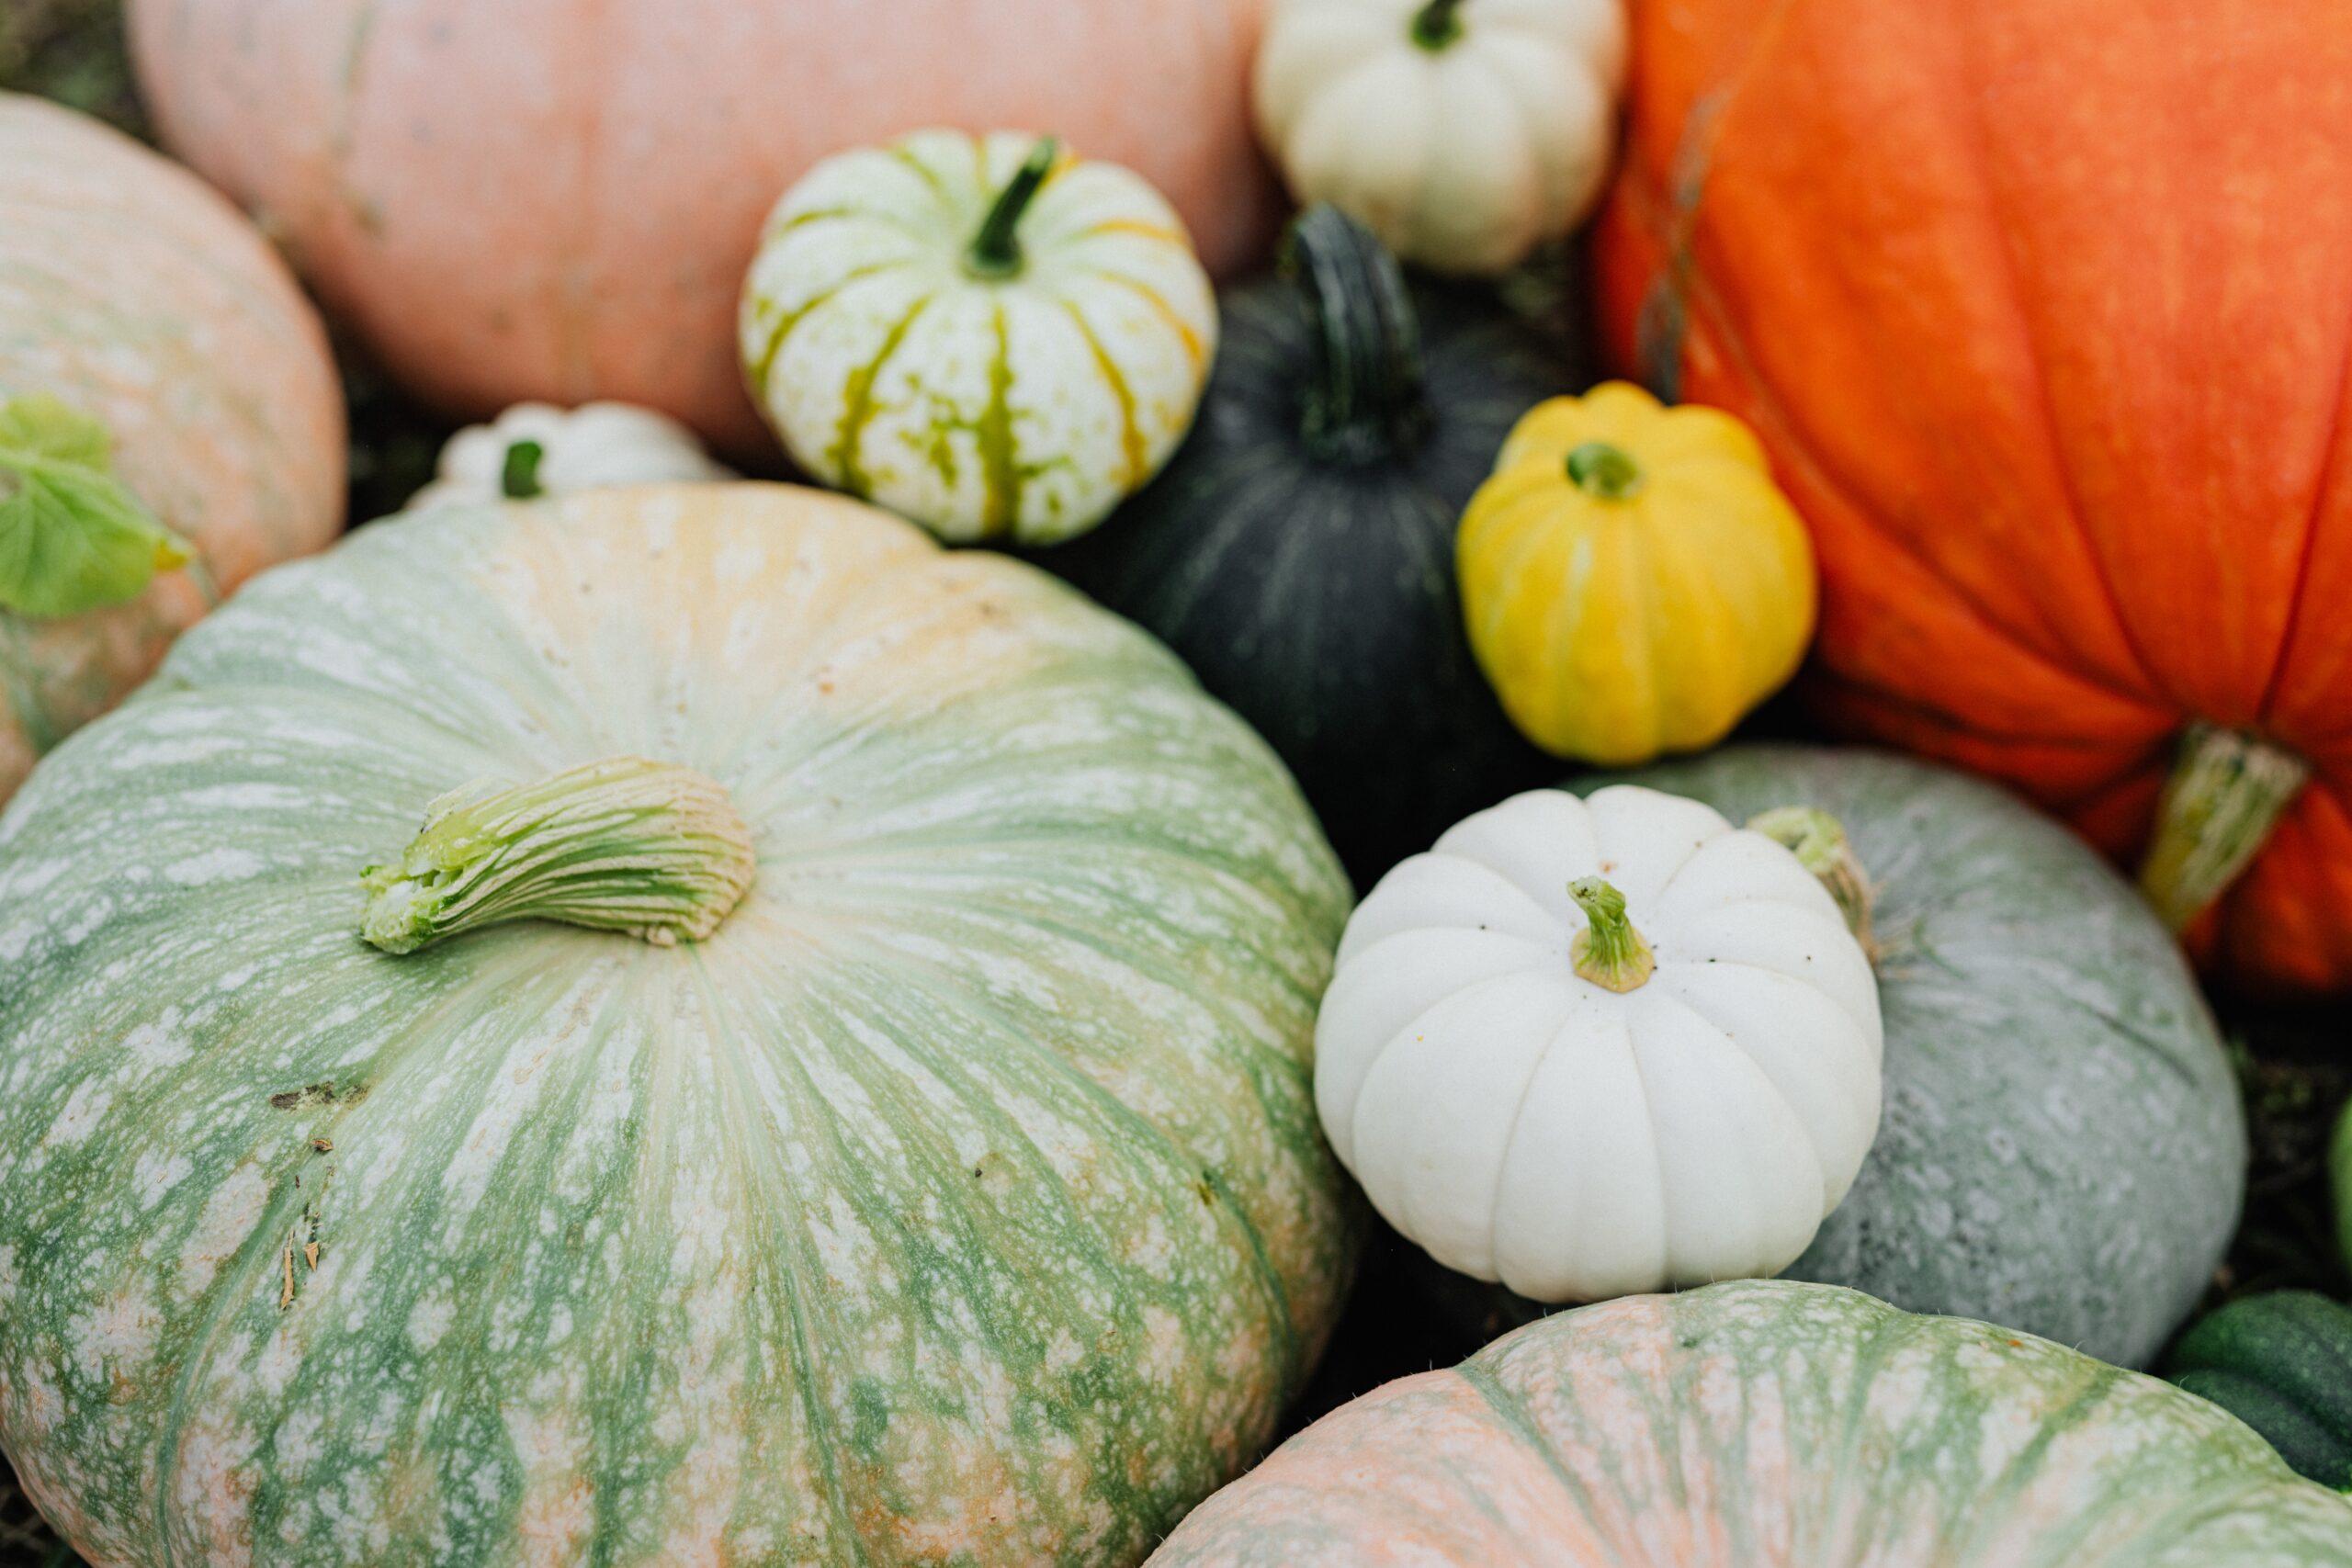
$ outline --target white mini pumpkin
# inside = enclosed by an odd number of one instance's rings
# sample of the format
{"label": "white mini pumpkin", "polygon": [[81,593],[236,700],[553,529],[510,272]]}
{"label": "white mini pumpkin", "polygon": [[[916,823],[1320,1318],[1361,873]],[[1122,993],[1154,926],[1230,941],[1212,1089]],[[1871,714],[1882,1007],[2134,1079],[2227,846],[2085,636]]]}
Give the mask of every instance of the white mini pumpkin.
{"label": "white mini pumpkin", "polygon": [[1065,158],[1052,138],[930,130],[887,147],[854,150],[820,164],[775,209],[747,281],[741,316],[741,346],[751,391],[797,464],[827,484],[889,507],[952,542],[1009,538],[1035,546],[1084,533],[1159,469],[1189,429],[1205,384],[1218,330],[1213,291],[1178,215],[1151,186],[1124,167]]}
{"label": "white mini pumpkin", "polygon": [[1317,1022],[1316,1092],[1326,1135],[1385,1218],[1442,1263],[1543,1301],[1585,1301],[1777,1271],[1797,1258],[1852,1182],[1875,1136],[1880,1114],[1882,1025],[1872,968],[1830,894],[1790,849],[1690,799],[1632,785],[1603,788],[1584,801],[1560,791],[1532,791],[1470,818],[1386,875],[1351,918]]}
{"label": "white mini pumpkin", "polygon": [[545,403],[526,402],[509,407],[489,423],[469,426],[449,438],[438,458],[435,479],[410,498],[409,510],[458,502],[492,502],[632,484],[721,480],[734,477],[730,470],[712,459],[690,430],[664,414],[635,405],[608,401],[589,403],[569,411]]}
{"label": "white mini pumpkin", "polygon": [[1277,0],[1256,66],[1255,102],[1261,136],[1301,202],[1329,201],[1363,221],[1405,259],[1442,272],[1484,275],[1509,270],[1543,242],[1566,233],[1591,210],[1610,165],[1628,44],[1623,0]]}

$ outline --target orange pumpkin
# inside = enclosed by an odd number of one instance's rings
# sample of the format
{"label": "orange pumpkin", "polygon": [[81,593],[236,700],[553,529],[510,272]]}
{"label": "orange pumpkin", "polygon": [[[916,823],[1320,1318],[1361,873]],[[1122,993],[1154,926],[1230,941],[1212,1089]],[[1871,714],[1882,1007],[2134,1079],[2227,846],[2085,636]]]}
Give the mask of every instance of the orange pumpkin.
{"label": "orange pumpkin", "polygon": [[734,449],[766,442],[741,385],[733,339],[736,303],[764,213],[823,154],[933,125],[1059,132],[1077,152],[1134,167],[1174,200],[1212,268],[1227,273],[1261,256],[1279,212],[1276,189],[1252,141],[1246,80],[1265,0],[133,0],[130,21],[139,73],[168,143],[286,237],[300,269],[412,388],[455,411],[481,415],[514,401],[619,400],[657,407]]}
{"label": "orange pumpkin", "polygon": [[2112,854],[2138,862],[2158,908],[2253,983],[2321,990],[2352,984],[2352,425],[2340,419],[2352,335],[2352,32],[2341,6],[2233,0],[1654,0],[1639,9],[1631,148],[1598,240],[1604,314],[1615,353],[1660,389],[1729,409],[1756,426],[1817,539],[1825,592],[1815,692],[1835,724],[1984,770],[2059,809]]}
{"label": "orange pumpkin", "polygon": [[[344,512],[345,420],[341,390],[319,320],[274,252],[232,208],[195,177],[95,120],[38,99],[0,93],[0,407],[23,400],[65,410],[103,432],[114,478],[190,551],[187,567],[157,574],[136,597],[78,613],[39,616],[0,608],[0,801],[5,801],[45,750],[114,704],[152,670],[175,637],[224,594],[265,566],[322,547],[339,530]],[[0,461],[0,502],[24,484],[23,475]]]}

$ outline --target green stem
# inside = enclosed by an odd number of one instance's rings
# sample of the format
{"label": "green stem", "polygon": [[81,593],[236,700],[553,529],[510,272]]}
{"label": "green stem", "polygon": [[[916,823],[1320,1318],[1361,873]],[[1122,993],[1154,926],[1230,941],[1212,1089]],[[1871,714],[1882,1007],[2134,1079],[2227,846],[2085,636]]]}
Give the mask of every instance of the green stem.
{"label": "green stem", "polygon": [[1459,39],[1464,30],[1459,13],[1463,0],[1430,0],[1414,16],[1408,30],[1409,38],[1419,47],[1432,52],[1441,51]]}
{"label": "green stem", "polygon": [[1814,874],[1835,901],[1849,928],[1873,960],[1878,956],[1872,931],[1873,889],[1840,821],[1830,813],[1812,807],[1788,807],[1767,811],[1750,818],[1745,826],[1791,849],[1805,870]]}
{"label": "green stem", "polygon": [[1633,991],[1647,982],[1656,967],[1652,950],[1626,916],[1623,896],[1600,877],[1585,877],[1571,883],[1567,891],[1587,918],[1587,928],[1578,933],[1570,949],[1576,973],[1583,978],[1618,994]]}
{"label": "green stem", "polygon": [[537,440],[525,439],[512,443],[505,451],[501,474],[501,493],[509,500],[525,500],[537,498],[545,492],[538,475],[545,454],[544,446]]}
{"label": "green stem", "polygon": [[2176,766],[2160,796],[2155,830],[2141,869],[2139,883],[2159,915],[2174,931],[2182,931],[2221,897],[2259,851],[2278,819],[2301,791],[2310,773],[2302,760],[2255,736],[2199,723],[2185,732]]}
{"label": "green stem", "polygon": [[424,828],[394,863],[365,867],[364,940],[390,953],[408,953],[462,932],[510,920],[544,919],[631,935],[662,946],[707,938],[741,900],[754,877],[755,857],[749,830],[721,785],[692,769],[623,756],[577,767],[523,786],[483,781],[442,796],[429,807]]}
{"label": "green stem", "polygon": [[1040,139],[994,202],[967,253],[966,267],[974,276],[989,279],[1004,279],[1018,276],[1025,263],[1018,237],[1018,226],[1035,197],[1051,175],[1060,156],[1060,140],[1048,135]]}
{"label": "green stem", "polygon": [[1581,490],[1597,499],[1614,502],[1629,499],[1640,491],[1645,481],[1644,472],[1636,460],[1621,447],[1603,441],[1583,443],[1570,451],[1565,463],[1569,479]]}
{"label": "green stem", "polygon": [[1329,462],[1365,465],[1418,448],[1430,425],[1430,412],[1424,388],[1418,321],[1400,268],[1395,259],[1366,227],[1329,205],[1317,205],[1296,219],[1284,243],[1281,271],[1300,288],[1307,313],[1315,367],[1302,408],[1303,435],[1310,453]]}

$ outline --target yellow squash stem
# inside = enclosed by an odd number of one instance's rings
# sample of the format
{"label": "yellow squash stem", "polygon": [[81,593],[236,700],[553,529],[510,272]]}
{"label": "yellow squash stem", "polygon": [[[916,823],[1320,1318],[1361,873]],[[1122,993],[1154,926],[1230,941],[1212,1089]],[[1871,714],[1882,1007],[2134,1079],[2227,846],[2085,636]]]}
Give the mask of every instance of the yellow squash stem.
{"label": "yellow squash stem", "polygon": [[1831,813],[1809,807],[1784,807],[1756,815],[1745,826],[1787,847],[1833,897],[1847,925],[1874,963],[1878,956],[1872,931],[1873,889],[1840,821]]}
{"label": "yellow squash stem", "polygon": [[1568,892],[1587,918],[1587,928],[1575,937],[1570,954],[1577,975],[1616,994],[1631,992],[1647,982],[1656,968],[1651,948],[1627,917],[1623,894],[1600,877],[1584,877],[1570,884]]}
{"label": "yellow squash stem", "polygon": [[2216,726],[2197,724],[2185,732],[2177,762],[2160,797],[2155,831],[2141,868],[2140,886],[2161,918],[2176,932],[2183,930],[2222,896],[2260,850],[2278,819],[2302,789],[2310,772],[2302,760],[2258,738]]}
{"label": "yellow squash stem", "polygon": [[755,856],[749,829],[722,786],[694,769],[623,756],[581,766],[519,787],[482,781],[442,796],[429,807],[424,828],[394,863],[365,868],[364,940],[390,953],[408,953],[466,931],[506,921],[543,919],[631,935],[662,946],[707,938],[737,906],[754,878]]}

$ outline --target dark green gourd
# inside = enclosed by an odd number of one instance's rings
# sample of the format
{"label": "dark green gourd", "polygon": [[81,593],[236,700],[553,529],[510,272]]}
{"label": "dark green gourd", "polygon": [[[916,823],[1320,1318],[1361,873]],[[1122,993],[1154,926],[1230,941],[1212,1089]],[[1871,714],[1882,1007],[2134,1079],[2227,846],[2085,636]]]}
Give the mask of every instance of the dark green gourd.
{"label": "dark green gourd", "polygon": [[2171,1382],[2222,1406],[2260,1433],[2300,1474],[2339,1490],[2352,1490],[2352,1308],[2312,1292],[2290,1291],[2246,1297],[2222,1307],[2194,1324],[2174,1347],[2163,1370]]}
{"label": "dark green gourd", "polygon": [[1544,398],[1582,384],[1561,354],[1487,291],[1405,281],[1392,257],[1357,223],[1320,207],[1295,225],[1281,275],[1226,292],[1219,360],[1193,435],[1164,474],[1097,532],[1036,558],[1171,644],[1210,690],[1251,721],[1290,764],[1360,886],[1469,813],[1547,776],[1544,760],[1516,735],[1471,658],[1455,587],[1453,544],[1460,515],[1517,417]]}
{"label": "dark green gourd", "polygon": [[[2146,1366],[2194,1307],[2235,1228],[2247,1150],[2241,1099],[2214,1024],[2177,948],[2135,893],[2071,832],[1996,788],[1931,765],[1872,751],[1770,745],[1726,747],[1702,759],[1576,782],[1579,792],[1623,779],[1703,800],[1737,823],[1784,806],[1815,807],[1839,819],[1869,893],[1869,926],[1884,1023],[1884,1103],[1880,1133],[1854,1186],[1787,1277],[1856,1288],[1909,1311],[1977,1318],[2055,1340],[2124,1367]],[[1543,1310],[1496,1288],[1445,1275],[1442,1294],[1471,1325],[1490,1332]]]}

